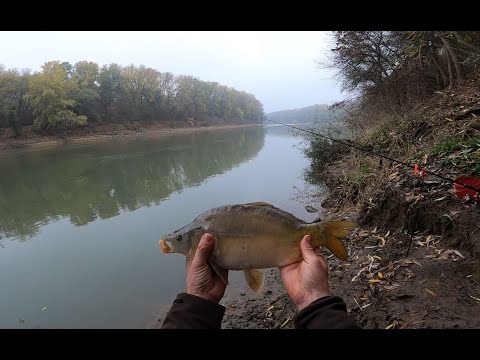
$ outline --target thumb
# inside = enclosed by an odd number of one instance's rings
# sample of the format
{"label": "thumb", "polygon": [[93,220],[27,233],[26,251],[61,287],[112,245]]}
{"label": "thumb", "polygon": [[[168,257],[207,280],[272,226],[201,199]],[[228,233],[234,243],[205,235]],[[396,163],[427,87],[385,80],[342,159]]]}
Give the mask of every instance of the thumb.
{"label": "thumb", "polygon": [[306,262],[316,260],[317,256],[312,246],[311,241],[311,236],[309,235],[305,235],[302,239],[300,243],[300,247],[302,255],[302,256]]}
{"label": "thumb", "polygon": [[206,233],[201,238],[196,251],[192,262],[192,266],[207,266],[207,261],[209,256],[213,250],[214,246],[214,237],[210,234]]}

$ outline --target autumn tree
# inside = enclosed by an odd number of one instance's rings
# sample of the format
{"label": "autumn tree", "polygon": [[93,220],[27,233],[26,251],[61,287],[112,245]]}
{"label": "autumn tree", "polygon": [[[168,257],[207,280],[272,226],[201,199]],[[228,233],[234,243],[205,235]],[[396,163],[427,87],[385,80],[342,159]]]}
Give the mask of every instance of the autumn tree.
{"label": "autumn tree", "polygon": [[67,78],[67,72],[62,64],[58,61],[46,62],[42,67],[42,72],[33,75],[30,80],[27,95],[28,102],[31,107],[35,117],[35,124],[43,130],[47,130],[63,126],[68,127],[74,125],[83,125],[87,123],[87,116],[81,116],[73,112],[72,109],[76,104],[71,95],[79,90],[78,82],[74,79]]}

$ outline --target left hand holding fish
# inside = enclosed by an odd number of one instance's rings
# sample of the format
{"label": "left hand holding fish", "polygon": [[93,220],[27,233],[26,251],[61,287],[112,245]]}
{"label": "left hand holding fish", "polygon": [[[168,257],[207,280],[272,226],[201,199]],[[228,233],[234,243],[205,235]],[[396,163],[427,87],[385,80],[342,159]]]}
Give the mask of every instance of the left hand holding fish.
{"label": "left hand holding fish", "polygon": [[[208,259],[215,246],[215,240],[213,236],[207,233],[202,236],[197,248],[197,249],[192,259],[187,257],[186,264],[187,271],[186,280],[186,293],[204,298],[213,302],[218,303],[224,296],[226,285],[222,280],[208,264]],[[228,278],[228,271],[226,271],[225,277]]]}

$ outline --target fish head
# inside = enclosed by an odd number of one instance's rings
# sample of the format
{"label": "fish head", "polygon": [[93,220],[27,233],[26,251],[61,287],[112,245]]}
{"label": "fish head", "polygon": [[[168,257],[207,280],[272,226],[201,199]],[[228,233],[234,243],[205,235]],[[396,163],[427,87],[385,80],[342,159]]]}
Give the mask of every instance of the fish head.
{"label": "fish head", "polygon": [[187,226],[181,229],[175,231],[165,236],[159,241],[162,253],[179,253],[184,255],[188,255],[192,253],[195,249],[200,239],[204,232],[202,228],[198,228],[192,227],[187,225]]}

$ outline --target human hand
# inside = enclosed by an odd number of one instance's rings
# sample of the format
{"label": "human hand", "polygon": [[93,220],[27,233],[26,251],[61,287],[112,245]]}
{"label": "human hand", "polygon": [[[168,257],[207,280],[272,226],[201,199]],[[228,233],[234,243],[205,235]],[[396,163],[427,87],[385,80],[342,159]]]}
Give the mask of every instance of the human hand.
{"label": "human hand", "polygon": [[186,261],[187,274],[186,279],[186,293],[204,298],[205,299],[218,303],[224,296],[226,285],[208,264],[208,258],[214,248],[215,240],[211,234],[206,233],[202,237],[197,247],[194,257]]}
{"label": "human hand", "polygon": [[328,266],[323,256],[315,252],[311,244],[311,239],[310,235],[305,235],[300,242],[300,247],[303,259],[301,262],[288,265],[280,268],[280,274],[285,287],[292,300],[299,310],[301,310],[316,300],[322,297],[331,295],[328,280]]}

